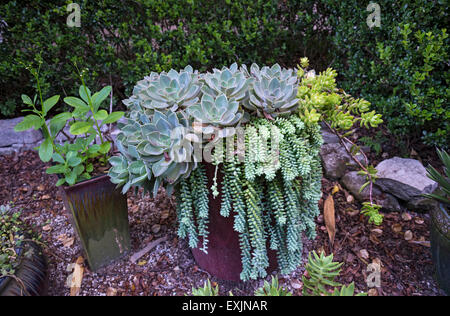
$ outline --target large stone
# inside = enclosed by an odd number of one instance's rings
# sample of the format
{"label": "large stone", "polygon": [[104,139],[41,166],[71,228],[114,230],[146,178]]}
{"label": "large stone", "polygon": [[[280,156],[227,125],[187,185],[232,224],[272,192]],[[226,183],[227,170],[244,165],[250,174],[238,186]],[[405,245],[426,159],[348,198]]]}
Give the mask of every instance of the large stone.
{"label": "large stone", "polygon": [[[354,170],[360,168],[357,164],[346,151],[344,147],[339,143],[332,143],[330,144],[326,144],[321,147],[320,154],[326,177],[335,179],[339,179],[345,174],[347,170]],[[363,162],[364,160],[363,156],[359,153],[356,157],[358,161]]]}
{"label": "large stone", "polygon": [[[360,193],[359,191],[363,184],[366,182],[365,177],[357,174],[357,171],[352,171],[345,174],[343,178],[341,179],[341,183],[347,188],[357,200],[362,201],[369,201],[369,186],[366,186]],[[392,195],[388,193],[383,192],[375,185],[372,190],[372,195],[374,202],[382,206],[383,210],[394,211],[400,211],[401,207],[399,203],[396,198]]]}
{"label": "large stone", "polygon": [[436,182],[427,177],[427,173],[425,168],[418,160],[395,157],[380,162],[376,168],[378,171],[377,175],[378,177],[376,184],[380,186],[382,190],[391,194],[405,201],[409,201],[418,197],[422,194],[433,192],[437,186]]}
{"label": "large stone", "polygon": [[339,137],[333,133],[326,127],[321,129],[322,139],[323,137],[324,144],[337,143],[339,143]]}
{"label": "large stone", "polygon": [[15,144],[33,144],[38,142],[43,139],[43,135],[39,130],[37,131],[33,129],[22,132],[15,132],[14,129],[15,125],[16,125],[23,120],[23,116],[18,118],[11,119],[5,120],[0,120],[0,147],[6,147],[11,146]]}

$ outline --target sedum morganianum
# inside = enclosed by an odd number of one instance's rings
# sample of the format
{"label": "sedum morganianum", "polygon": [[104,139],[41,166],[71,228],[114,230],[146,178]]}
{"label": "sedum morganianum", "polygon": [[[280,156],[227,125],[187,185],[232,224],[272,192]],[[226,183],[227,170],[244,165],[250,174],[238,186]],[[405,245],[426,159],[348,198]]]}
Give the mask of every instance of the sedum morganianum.
{"label": "sedum morganianum", "polygon": [[131,107],[140,106],[152,110],[168,110],[175,111],[179,108],[185,108],[198,102],[201,86],[198,82],[198,74],[191,66],[187,66],[185,69],[178,72],[172,69],[168,72],[163,72],[160,74],[153,72],[142,80],[138,82],[133,91],[133,96],[123,101],[127,106]]}
{"label": "sedum morganianum", "polygon": [[248,99],[244,103],[246,109],[260,117],[273,118],[284,115],[288,115],[295,111],[298,107],[298,103],[299,99],[297,97],[298,79],[295,73],[292,69],[282,69],[277,63],[270,68],[266,66],[260,69],[258,65],[252,64],[250,69],[250,73],[255,79],[251,85],[249,90],[250,94]]}

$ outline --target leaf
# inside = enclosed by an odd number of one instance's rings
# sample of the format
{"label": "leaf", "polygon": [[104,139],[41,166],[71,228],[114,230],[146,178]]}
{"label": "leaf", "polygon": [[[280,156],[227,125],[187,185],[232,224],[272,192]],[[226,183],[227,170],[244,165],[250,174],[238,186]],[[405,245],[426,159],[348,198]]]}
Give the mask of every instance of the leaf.
{"label": "leaf", "polygon": [[53,137],[55,137],[58,132],[64,127],[69,119],[72,118],[72,114],[68,112],[63,112],[53,117],[50,122],[50,130]]}
{"label": "leaf", "polygon": [[78,98],[74,97],[66,97],[65,99],[64,97],[64,102],[69,105],[75,108],[79,108],[85,110],[89,110],[89,106],[82,100]]}
{"label": "leaf", "polygon": [[43,121],[39,116],[31,114],[24,117],[24,119],[14,127],[14,131],[16,132],[20,132],[28,130],[32,128],[36,129],[37,130],[43,125]]}
{"label": "leaf", "polygon": [[330,194],[334,194],[338,192],[339,192],[339,186],[337,185],[335,185],[332,190],[332,193]]}
{"label": "leaf", "polygon": [[23,103],[30,105],[33,105],[33,103],[30,97],[24,94],[21,95],[21,96]]}
{"label": "leaf", "polygon": [[50,138],[46,138],[39,147],[39,155],[40,159],[44,162],[47,162],[51,160],[53,153],[53,145]]}
{"label": "leaf", "polygon": [[332,248],[334,243],[336,230],[335,225],[335,214],[334,201],[332,195],[329,195],[324,204],[324,218],[328,233],[331,246],[332,246]]}
{"label": "leaf", "polygon": [[111,91],[112,87],[110,86],[106,86],[98,92],[93,95],[92,98],[92,99],[94,110],[97,110],[101,103],[107,98]]}
{"label": "leaf", "polygon": [[71,278],[70,287],[70,295],[73,296],[78,296],[80,292],[81,288],[81,284],[83,279],[84,268],[83,263],[83,258],[79,257],[76,262],[75,264],[73,273]]}
{"label": "leaf", "polygon": [[87,133],[92,127],[93,126],[93,122],[89,122],[77,121],[79,122],[75,122],[70,128],[70,133],[74,135],[79,135]]}
{"label": "leaf", "polygon": [[53,96],[44,101],[43,105],[43,109],[44,115],[48,113],[54,105],[58,102],[60,97],[59,95],[54,95],[56,96]]}
{"label": "leaf", "polygon": [[106,142],[100,145],[100,147],[99,152],[103,154],[104,154],[108,153],[111,147],[111,143],[110,142]]}
{"label": "leaf", "polygon": [[103,122],[103,124],[108,124],[113,123],[117,121],[124,116],[124,112],[120,111],[116,112],[114,112],[109,115]]}
{"label": "leaf", "polygon": [[[85,104],[89,104],[89,99],[91,97],[91,93],[88,87],[84,85],[81,85],[79,89],[79,94],[82,99],[87,103]],[[87,95],[86,93],[87,90]],[[89,95],[89,98],[88,97]]]}
{"label": "leaf", "polygon": [[108,116],[108,114],[106,110],[101,110],[97,112],[93,116],[95,120],[99,120],[101,121],[105,120]]}
{"label": "leaf", "polygon": [[64,173],[66,170],[65,165],[61,164],[57,164],[59,165],[52,166],[46,169],[46,173],[49,174],[53,174]]}

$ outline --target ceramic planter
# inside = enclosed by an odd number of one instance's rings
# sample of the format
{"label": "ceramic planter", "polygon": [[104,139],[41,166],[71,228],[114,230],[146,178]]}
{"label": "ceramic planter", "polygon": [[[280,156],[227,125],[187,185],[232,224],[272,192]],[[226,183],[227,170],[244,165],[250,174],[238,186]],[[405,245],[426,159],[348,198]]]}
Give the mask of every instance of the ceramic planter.
{"label": "ceramic planter", "polygon": [[71,214],[72,221],[82,245],[91,270],[95,271],[125,254],[130,248],[130,238],[128,221],[127,202],[126,196],[121,193],[109,179],[108,175],[104,175],[67,187],[62,187],[63,200],[66,208]]}
{"label": "ceramic planter", "polygon": [[[219,279],[240,282],[240,274],[242,270],[241,253],[239,242],[239,234],[233,229],[234,221],[233,211],[228,218],[220,215],[221,199],[221,194],[215,199],[210,192],[209,199],[209,211],[210,211],[208,228],[209,232],[208,254],[206,254],[198,248],[192,249],[192,252],[196,261],[200,268],[208,272]],[[268,274],[277,268],[276,252],[269,249],[268,252],[270,266],[267,270]],[[215,168],[212,164],[205,164],[206,173],[208,180],[208,186],[212,187],[212,180],[214,176]],[[217,177],[218,189],[221,193],[221,184],[224,176],[219,172]]]}
{"label": "ceramic planter", "polygon": [[[33,242],[25,242],[23,248],[18,250],[19,258],[20,262],[18,266],[15,270],[15,276],[23,283],[21,284],[16,280],[12,278],[0,278],[0,296],[39,296],[46,295],[47,291],[47,266],[45,258],[39,246]],[[31,250],[31,256],[24,256],[25,253],[30,253]]]}
{"label": "ceramic planter", "polygon": [[442,289],[450,296],[450,217],[447,209],[442,203],[438,207],[431,211],[431,248],[433,260],[436,268],[438,281]]}

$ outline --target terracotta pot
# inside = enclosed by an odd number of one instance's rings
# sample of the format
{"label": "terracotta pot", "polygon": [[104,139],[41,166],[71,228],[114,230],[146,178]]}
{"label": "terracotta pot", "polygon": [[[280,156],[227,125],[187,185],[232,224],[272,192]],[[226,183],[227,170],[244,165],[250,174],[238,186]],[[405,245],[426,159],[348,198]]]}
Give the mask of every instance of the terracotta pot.
{"label": "terracotta pot", "polygon": [[[18,266],[15,270],[15,275],[21,282],[21,283],[14,279],[8,277],[0,278],[0,296],[42,296],[47,294],[48,277],[47,272],[47,266],[45,258],[40,247],[36,243],[27,241],[24,244],[23,248],[17,250],[20,262]],[[32,253],[29,257],[24,256],[25,253]]]}
{"label": "terracotta pot", "polygon": [[65,207],[71,214],[72,223],[76,229],[91,270],[95,271],[124,255],[130,248],[130,237],[128,220],[127,197],[121,193],[109,179],[108,175],[104,175],[70,186],[63,186],[61,190]]}
{"label": "terracotta pot", "polygon": [[431,213],[431,248],[433,260],[436,268],[438,282],[443,290],[450,296],[450,217],[448,211],[443,204],[439,204],[439,208],[435,208]]}
{"label": "terracotta pot", "polygon": [[[192,252],[196,261],[200,268],[208,272],[219,279],[231,281],[241,281],[240,274],[242,272],[241,253],[239,242],[239,234],[233,229],[234,221],[234,216],[232,211],[229,217],[224,217],[220,215],[221,198],[221,184],[223,180],[223,175],[219,170],[217,179],[219,196],[214,198],[210,192],[209,199],[209,211],[210,211],[208,228],[209,232],[208,239],[209,240],[207,254],[200,250],[201,240],[198,248],[192,249]],[[267,272],[269,273],[277,269],[276,251],[268,249],[269,265]],[[208,187],[212,187],[215,170],[215,166],[211,164],[205,164],[206,173],[208,180]]]}

